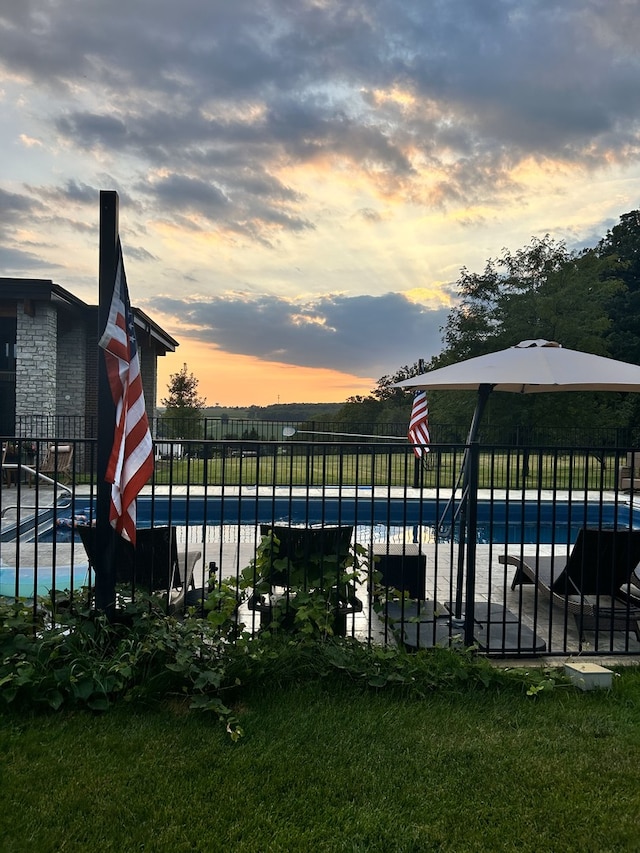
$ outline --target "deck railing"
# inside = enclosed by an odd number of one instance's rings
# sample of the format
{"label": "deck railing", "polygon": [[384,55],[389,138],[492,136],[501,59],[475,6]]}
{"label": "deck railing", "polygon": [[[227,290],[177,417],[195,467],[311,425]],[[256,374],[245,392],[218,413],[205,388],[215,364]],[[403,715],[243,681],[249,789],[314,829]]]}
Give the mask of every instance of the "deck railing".
{"label": "deck railing", "polygon": [[[138,501],[138,527],[172,530],[178,569],[173,597],[182,615],[200,611],[208,594],[222,586],[235,590],[240,603],[233,617],[251,633],[263,628],[283,588],[275,583],[271,598],[257,606],[249,566],[257,572],[263,537],[270,529],[348,527],[359,565],[353,591],[360,605],[346,608],[338,627],[366,642],[401,643],[412,649],[441,644],[475,645],[481,653],[495,655],[639,654],[640,580],[636,575],[635,529],[640,530],[640,509],[633,491],[620,489],[623,471],[631,488],[638,482],[628,471],[633,448],[476,446],[432,444],[423,464],[408,445],[390,441],[302,441],[297,438],[277,441],[158,441],[155,474]],[[61,436],[55,439],[9,438],[15,457],[4,470],[0,500],[0,595],[26,598],[38,606],[38,595],[78,596],[95,583],[85,548],[76,534],[78,527],[95,523],[95,440]],[[55,468],[63,446],[74,449],[63,471]],[[550,557],[554,557],[553,577],[548,576]],[[466,489],[478,497],[465,503]],[[185,573],[192,574],[191,582],[184,588]]]}

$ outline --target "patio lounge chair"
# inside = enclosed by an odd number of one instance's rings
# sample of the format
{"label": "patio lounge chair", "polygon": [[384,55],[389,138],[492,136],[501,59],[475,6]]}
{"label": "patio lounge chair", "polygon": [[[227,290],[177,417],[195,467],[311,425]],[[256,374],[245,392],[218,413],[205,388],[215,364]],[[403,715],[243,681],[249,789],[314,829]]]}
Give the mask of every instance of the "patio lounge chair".
{"label": "patio lounge chair", "polygon": [[[160,526],[158,527],[138,529],[136,547],[120,536],[116,537],[116,555],[115,560],[116,582],[150,594],[165,596],[169,594],[169,612],[178,613],[184,609],[187,592],[193,587],[193,576],[195,565],[201,557],[201,550],[188,550],[185,556],[181,548],[179,557],[176,539],[176,527]],[[95,527],[81,525],[77,528],[88,557],[91,568],[96,571],[95,550]]]}
{"label": "patio lounge chair", "polygon": [[72,475],[73,449],[73,444],[52,444],[47,447],[45,456],[39,468],[40,472],[47,474],[58,480],[65,478],[70,480]]}
{"label": "patio lounge chair", "polygon": [[343,584],[339,575],[350,572],[347,562],[351,552],[350,546],[354,528],[350,525],[335,527],[297,527],[260,524],[262,538],[272,535],[277,540],[272,551],[267,550],[260,560],[261,564],[254,567],[255,587],[248,601],[249,609],[259,612],[261,627],[267,627],[271,622],[276,608],[282,609],[282,602],[286,601],[286,610],[293,615],[294,605],[289,611],[289,603],[297,591],[334,590],[336,598],[336,607],[334,633],[346,633],[346,615],[363,611],[362,601],[357,597],[353,583]]}
{"label": "patio lounge chair", "polygon": [[640,603],[629,591],[635,581],[635,570],[640,562],[640,530],[587,528],[581,528],[569,556],[528,556],[500,555],[499,560],[502,564],[516,566],[511,586],[512,590],[522,584],[535,584],[538,590],[566,612],[574,615],[579,631],[634,631],[640,641]]}

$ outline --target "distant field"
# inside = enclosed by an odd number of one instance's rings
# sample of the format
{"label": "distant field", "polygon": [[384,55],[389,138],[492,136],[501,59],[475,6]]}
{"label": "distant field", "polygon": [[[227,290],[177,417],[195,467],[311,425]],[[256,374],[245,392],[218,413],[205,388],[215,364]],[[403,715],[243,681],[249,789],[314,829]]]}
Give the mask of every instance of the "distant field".
{"label": "distant field", "polygon": [[[155,476],[155,483],[199,484],[205,482],[210,485],[235,484],[287,485],[304,486],[343,485],[410,487],[419,484],[426,488],[450,488],[457,477],[462,463],[462,452],[433,452],[422,470],[417,467],[412,453],[367,452],[349,453],[345,451],[333,453],[322,447],[305,446],[288,455],[256,456],[257,451],[247,450],[244,456],[240,450],[232,450],[233,455],[208,459],[186,459],[157,462]],[[548,454],[529,454],[526,480],[522,478],[525,464],[521,453],[481,453],[479,488],[518,488],[526,484],[527,489],[611,489],[615,487],[617,472],[613,463],[603,467],[595,456]]]}

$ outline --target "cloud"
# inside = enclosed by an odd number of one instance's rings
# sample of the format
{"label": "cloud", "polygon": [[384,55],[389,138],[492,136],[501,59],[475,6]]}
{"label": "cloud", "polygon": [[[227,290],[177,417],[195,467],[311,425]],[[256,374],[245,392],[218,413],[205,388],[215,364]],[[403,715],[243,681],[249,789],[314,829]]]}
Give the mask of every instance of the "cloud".
{"label": "cloud", "polygon": [[411,364],[421,358],[427,359],[441,350],[440,329],[447,317],[446,309],[432,310],[411,302],[400,294],[389,293],[381,296],[362,296],[328,295],[309,301],[294,301],[275,296],[226,295],[204,299],[181,300],[173,297],[159,297],[150,301],[150,308],[154,311],[173,316],[180,326],[179,334],[210,343],[225,352],[253,356],[260,359],[304,366],[333,369],[367,377],[389,373],[405,364]]}
{"label": "cloud", "polygon": [[17,238],[26,223],[30,222],[33,217],[37,217],[42,209],[42,205],[28,195],[18,193],[8,192],[0,188],[0,268],[2,276],[10,276],[37,269],[42,266],[42,258],[35,252],[43,247],[35,245],[34,241]]}
{"label": "cloud", "polygon": [[4,221],[11,216],[21,216],[28,213],[33,212],[37,205],[34,201],[27,196],[6,191],[0,188],[0,213]]}
{"label": "cloud", "polygon": [[43,1],[9,6],[0,17],[0,54],[5,73],[63,96],[44,118],[65,146],[82,147],[100,157],[117,151],[166,174],[137,182],[136,194],[155,210],[193,211],[257,241],[272,242],[274,230],[304,231],[314,226],[303,210],[305,195],[283,183],[277,173],[296,165],[329,163],[363,175],[376,193],[431,207],[511,197],[522,190],[509,174],[517,163],[531,156],[565,161],[589,169],[613,161],[630,161],[639,154],[638,114],[640,106],[638,30],[631,4],[622,0],[499,0],[458,0],[328,3],[257,0],[239,2],[142,0],[115,15],[99,0],[52,6]]}
{"label": "cloud", "polygon": [[164,206],[171,208],[185,208],[198,211],[208,216],[213,211],[222,210],[228,206],[229,201],[219,187],[213,184],[183,175],[173,174],[159,180],[152,186],[153,191]]}
{"label": "cloud", "polygon": [[[172,332],[208,341],[223,351],[379,376],[437,352],[457,270],[497,256],[515,232],[520,245],[548,232],[577,246],[626,209],[636,206],[640,175],[640,30],[635,4],[626,0],[292,0],[140,0],[114,8],[100,0],[13,0],[0,7],[0,100],[3,110],[0,192],[0,261],[4,270],[67,270],[67,278],[94,292],[101,188],[118,190],[132,296],[183,325]],[[408,295],[419,288],[434,295],[429,303],[413,304]],[[170,282],[174,292],[159,298],[160,283]]]}
{"label": "cloud", "polygon": [[[3,272],[3,277],[19,277],[26,273],[42,269],[42,261],[40,256],[33,252],[6,246],[0,246],[0,268]],[[49,271],[48,275],[52,275],[54,269],[59,269],[59,265],[51,262],[48,266]]]}

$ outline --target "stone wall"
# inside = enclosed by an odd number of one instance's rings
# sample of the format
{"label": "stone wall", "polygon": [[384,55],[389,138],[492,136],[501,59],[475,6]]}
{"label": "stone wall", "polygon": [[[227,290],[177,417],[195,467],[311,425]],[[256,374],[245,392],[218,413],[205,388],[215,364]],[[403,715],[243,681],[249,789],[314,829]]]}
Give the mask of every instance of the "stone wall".
{"label": "stone wall", "polygon": [[[150,426],[150,429],[155,422],[156,395],[157,393],[157,357],[153,347],[139,347],[138,351],[140,363],[140,369],[145,401],[145,407]],[[138,332],[138,343],[141,337]]]}
{"label": "stone wall", "polygon": [[56,412],[57,334],[57,311],[51,303],[43,302],[35,303],[35,310],[25,314],[23,302],[19,302],[17,311],[16,358],[16,418],[26,415],[55,416]]}
{"label": "stone wall", "polygon": [[86,350],[87,346],[85,324],[80,317],[66,316],[59,314],[58,319],[57,345],[58,349],[56,411],[58,418],[68,418],[66,433],[70,436],[81,437],[84,432],[84,422],[86,391]]}
{"label": "stone wall", "polygon": [[85,365],[86,384],[85,395],[85,436],[90,437],[95,437],[97,429],[97,421],[98,373],[98,360],[97,327],[92,323],[87,329],[86,342]]}
{"label": "stone wall", "polygon": [[[97,348],[97,330],[94,326],[95,313],[92,309],[88,314],[48,301],[28,302],[26,306],[20,300],[17,304],[16,399],[15,415],[22,435],[37,436],[64,435],[69,438],[95,437],[97,409],[97,386],[98,360],[104,356]],[[146,409],[150,424],[154,424],[157,389],[157,343],[145,330],[138,327],[137,332],[141,373]]]}

